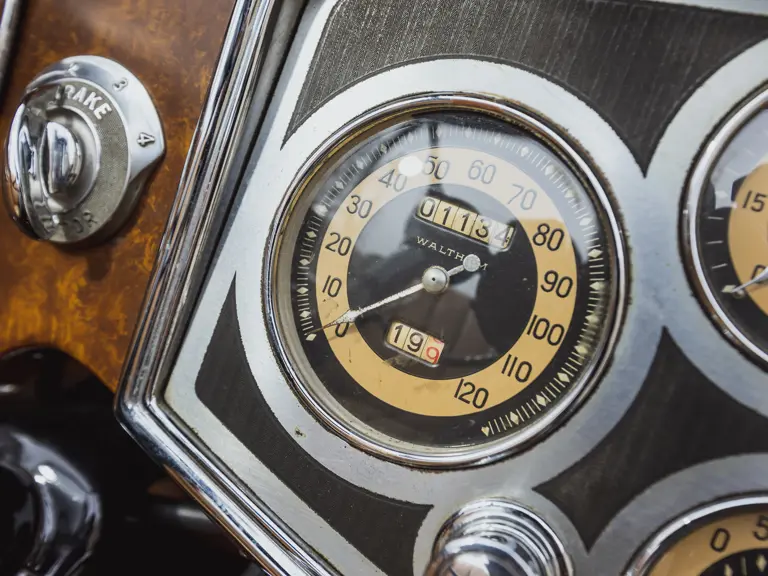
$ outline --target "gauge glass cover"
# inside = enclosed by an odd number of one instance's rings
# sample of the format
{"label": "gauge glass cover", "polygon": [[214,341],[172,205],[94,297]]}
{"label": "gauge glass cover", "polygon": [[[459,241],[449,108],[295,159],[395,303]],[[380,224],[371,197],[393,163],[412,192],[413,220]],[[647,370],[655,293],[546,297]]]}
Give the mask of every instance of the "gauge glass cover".
{"label": "gauge glass cover", "polygon": [[356,131],[347,129],[333,139],[298,180],[276,225],[266,286],[275,347],[300,398],[331,428],[355,445],[400,462],[440,466],[489,460],[531,440],[572,407],[595,378],[616,324],[621,275],[618,227],[599,184],[584,166],[568,159],[558,137],[544,138],[539,122],[501,105],[451,100],[449,104],[407,107],[396,113],[381,113]]}
{"label": "gauge glass cover", "polygon": [[754,359],[765,364],[768,360],[768,113],[764,106],[768,95],[762,94],[744,106],[725,123],[703,154],[692,176],[686,205],[684,246],[694,284],[706,310],[728,338]]}
{"label": "gauge glass cover", "polygon": [[630,576],[753,576],[768,574],[768,498],[755,496],[712,504],[678,519],[660,532],[641,553],[639,559],[629,572]]}

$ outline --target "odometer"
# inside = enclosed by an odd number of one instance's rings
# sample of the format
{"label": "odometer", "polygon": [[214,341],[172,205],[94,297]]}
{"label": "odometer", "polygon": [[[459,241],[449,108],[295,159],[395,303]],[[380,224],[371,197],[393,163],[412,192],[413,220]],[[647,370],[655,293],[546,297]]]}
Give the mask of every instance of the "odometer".
{"label": "odometer", "polygon": [[616,323],[621,277],[621,250],[615,221],[597,181],[563,141],[518,111],[482,100],[456,98],[402,106],[398,112],[373,116],[370,124],[340,136],[327,146],[328,153],[301,176],[276,226],[268,297],[274,312],[274,343],[300,396],[321,420],[354,444],[389,458],[424,465],[457,465],[489,459],[520,445],[549,428],[594,380]]}

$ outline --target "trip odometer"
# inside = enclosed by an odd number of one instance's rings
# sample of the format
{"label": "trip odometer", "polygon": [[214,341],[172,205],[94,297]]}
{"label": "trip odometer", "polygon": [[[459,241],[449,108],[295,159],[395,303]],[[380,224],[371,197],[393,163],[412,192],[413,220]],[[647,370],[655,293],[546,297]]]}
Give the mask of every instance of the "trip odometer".
{"label": "trip odometer", "polygon": [[616,223],[596,180],[566,144],[533,119],[503,105],[468,97],[421,98],[390,105],[333,139],[299,179],[275,227],[266,286],[276,348],[299,395],[324,423],[354,444],[396,461],[444,467],[489,460],[539,435],[567,410],[594,380],[616,325],[621,282],[621,247]]}

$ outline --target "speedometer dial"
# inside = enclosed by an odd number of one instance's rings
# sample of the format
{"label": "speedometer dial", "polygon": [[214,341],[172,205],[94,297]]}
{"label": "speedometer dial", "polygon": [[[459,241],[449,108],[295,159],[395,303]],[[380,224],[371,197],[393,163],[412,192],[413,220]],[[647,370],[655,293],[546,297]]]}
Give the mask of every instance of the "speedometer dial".
{"label": "speedometer dial", "polygon": [[372,116],[370,122],[335,140],[301,178],[276,227],[268,298],[273,306],[275,345],[300,396],[326,424],[355,444],[391,459],[425,465],[456,465],[493,458],[541,433],[571,406],[594,378],[615,325],[621,275],[617,228],[604,196],[577,156],[566,158],[566,144],[517,111],[482,100],[447,98],[402,104]]}
{"label": "speedometer dial", "polygon": [[746,105],[727,121],[704,152],[692,176],[685,216],[685,244],[696,287],[708,311],[728,338],[758,361],[768,364],[768,112],[766,108],[768,93],[763,93]]}

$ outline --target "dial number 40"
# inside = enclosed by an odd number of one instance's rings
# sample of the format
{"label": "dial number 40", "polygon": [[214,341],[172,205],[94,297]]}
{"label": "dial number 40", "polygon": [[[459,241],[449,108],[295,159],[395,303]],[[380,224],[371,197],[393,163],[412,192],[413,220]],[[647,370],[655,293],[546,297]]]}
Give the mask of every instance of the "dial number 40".
{"label": "dial number 40", "polygon": [[396,173],[395,169],[392,169],[377,180],[381,183],[384,184],[386,188],[391,188],[398,192],[403,191],[407,183],[407,177],[401,173]]}

